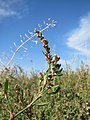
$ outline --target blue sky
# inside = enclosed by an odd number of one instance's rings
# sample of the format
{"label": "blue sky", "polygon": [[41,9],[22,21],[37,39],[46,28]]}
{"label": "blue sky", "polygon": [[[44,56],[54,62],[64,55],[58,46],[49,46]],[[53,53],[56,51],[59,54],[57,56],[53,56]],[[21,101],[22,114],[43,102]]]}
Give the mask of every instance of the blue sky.
{"label": "blue sky", "polygon": [[[65,67],[66,62],[74,69],[78,67],[80,63],[81,59],[82,60],[86,63],[90,64],[90,12],[90,0],[0,0],[0,62],[0,67],[4,66],[1,64],[7,64],[17,46],[21,45],[21,40],[25,41],[26,39],[25,34],[29,35],[28,31],[29,32],[33,32],[35,28],[39,29],[38,24],[40,24],[42,28],[45,27],[44,20],[46,24],[47,23],[49,18],[53,19],[57,22],[55,27],[43,32],[45,38],[49,40],[50,45],[52,54],[57,53],[61,58],[61,62],[63,67]],[[43,48],[40,42],[39,41],[37,46],[34,42],[29,41],[24,47],[26,47],[19,50],[14,59],[13,62],[14,63],[18,64],[27,70],[32,69],[32,66],[33,67],[38,70],[44,69],[47,65],[45,61],[44,56],[42,53]],[[34,40],[38,40],[36,37],[32,39]]]}

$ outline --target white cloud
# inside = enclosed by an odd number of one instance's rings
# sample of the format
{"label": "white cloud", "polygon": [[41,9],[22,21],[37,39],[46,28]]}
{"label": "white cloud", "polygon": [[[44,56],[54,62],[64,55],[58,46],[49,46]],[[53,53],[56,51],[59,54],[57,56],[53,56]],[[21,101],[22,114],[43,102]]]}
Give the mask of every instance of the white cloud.
{"label": "white cloud", "polygon": [[3,8],[0,8],[0,17],[5,17],[13,15],[17,15],[16,14],[15,12],[11,10],[7,10]]}
{"label": "white cloud", "polygon": [[25,9],[27,9],[27,5],[25,4],[24,0],[0,0],[0,21],[7,17],[15,16],[19,18],[21,18],[23,13],[25,12]]}
{"label": "white cloud", "polygon": [[67,39],[67,43],[68,47],[74,48],[75,49],[83,55],[85,56],[89,56],[90,58],[90,12],[88,15],[83,17],[83,18],[80,19],[80,23],[78,27],[78,28],[73,29],[69,34],[68,38]]}

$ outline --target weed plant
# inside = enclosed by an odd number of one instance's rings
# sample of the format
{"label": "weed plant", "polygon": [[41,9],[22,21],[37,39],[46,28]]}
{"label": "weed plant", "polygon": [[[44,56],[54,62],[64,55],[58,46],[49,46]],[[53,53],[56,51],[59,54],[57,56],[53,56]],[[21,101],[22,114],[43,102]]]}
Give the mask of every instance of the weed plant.
{"label": "weed plant", "polygon": [[75,72],[74,73],[71,69],[67,71],[62,71],[61,64],[58,63],[60,59],[60,57],[55,54],[51,55],[50,51],[49,42],[43,36],[41,31],[35,29],[35,35],[38,37],[42,44],[44,49],[43,53],[47,62],[48,66],[47,70],[44,72],[36,73],[35,72],[31,78],[26,75],[23,71],[23,69],[19,66],[15,66],[11,68],[7,68],[3,70],[0,74],[0,120],[50,120],[90,120],[90,76],[89,72],[90,68],[86,69],[85,67],[81,66],[82,67]]}

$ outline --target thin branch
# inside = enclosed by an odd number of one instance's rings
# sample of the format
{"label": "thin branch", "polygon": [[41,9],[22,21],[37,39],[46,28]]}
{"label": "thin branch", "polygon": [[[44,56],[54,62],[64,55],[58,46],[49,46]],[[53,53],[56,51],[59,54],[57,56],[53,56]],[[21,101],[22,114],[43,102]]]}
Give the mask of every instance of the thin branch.
{"label": "thin branch", "polygon": [[[23,109],[21,110],[16,114],[15,115],[13,119],[15,118],[23,112],[32,106],[33,104],[34,103],[43,96],[41,94],[39,95],[29,104]],[[10,118],[9,120],[11,120]]]}
{"label": "thin branch", "polygon": [[[19,49],[25,44],[29,41],[34,37],[36,36],[36,32],[34,35],[30,37],[25,41],[17,47],[11,58],[7,64],[6,67],[8,67],[14,58]],[[47,29],[53,24],[51,23],[49,24],[44,28],[39,32],[42,32]]]}

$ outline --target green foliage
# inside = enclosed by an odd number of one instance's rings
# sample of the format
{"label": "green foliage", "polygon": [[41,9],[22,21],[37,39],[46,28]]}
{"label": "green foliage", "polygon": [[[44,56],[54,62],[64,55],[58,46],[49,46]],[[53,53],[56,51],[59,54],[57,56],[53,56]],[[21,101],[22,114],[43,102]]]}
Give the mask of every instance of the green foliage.
{"label": "green foliage", "polygon": [[4,81],[4,94],[7,95],[8,89],[8,80],[6,78]]}
{"label": "green foliage", "polygon": [[[63,76],[56,78],[55,77],[57,86],[53,86],[52,89],[47,89],[49,90],[45,92],[44,96],[33,104],[33,106],[24,111],[24,112],[15,118],[15,120],[58,120],[88,120],[89,114],[88,107],[89,109],[90,103],[90,74],[84,70],[78,70],[75,72],[71,71],[67,71],[63,72]],[[40,78],[37,73],[30,78],[23,72],[23,74],[19,76],[16,76],[16,79],[11,79],[9,76],[8,80],[8,84],[9,88],[7,93],[9,102],[8,103],[6,97],[5,99],[4,91],[2,91],[8,87],[5,88],[6,80],[5,81],[5,85],[1,76],[0,80],[0,85],[1,83],[0,92],[0,119],[8,120],[11,111],[12,112],[17,113],[28,105],[33,99],[37,95],[39,86],[38,85],[38,79],[40,79]],[[48,92],[55,92],[54,90],[56,90],[57,92],[57,88],[58,90],[59,91],[55,94],[45,94]],[[60,88],[58,88],[58,86],[59,84]]]}

